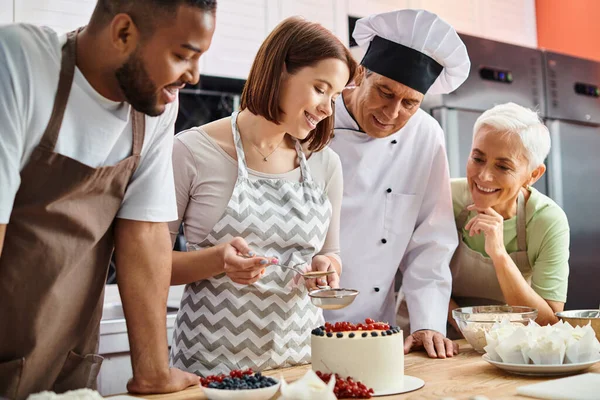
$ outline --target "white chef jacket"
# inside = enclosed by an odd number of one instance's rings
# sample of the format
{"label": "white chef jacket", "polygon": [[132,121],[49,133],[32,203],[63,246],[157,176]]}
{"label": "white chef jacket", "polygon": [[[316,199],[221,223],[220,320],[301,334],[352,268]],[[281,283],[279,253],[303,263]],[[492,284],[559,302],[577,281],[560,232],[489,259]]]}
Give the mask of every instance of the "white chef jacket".
{"label": "white chef jacket", "polygon": [[451,277],[449,262],[458,242],[453,214],[448,166],[443,131],[435,119],[419,108],[401,130],[386,138],[374,139],[362,132],[341,99],[336,103],[335,136],[330,146],[341,157],[344,183],[341,217],[341,255],[344,265],[340,287],[357,289],[361,292],[352,305],[346,308],[325,313],[326,320],[359,322],[367,318],[394,323],[396,308],[394,285],[396,273],[399,267],[403,275],[402,291],[407,302],[410,317],[411,333],[423,329],[435,330],[445,335],[448,305],[451,292]]}

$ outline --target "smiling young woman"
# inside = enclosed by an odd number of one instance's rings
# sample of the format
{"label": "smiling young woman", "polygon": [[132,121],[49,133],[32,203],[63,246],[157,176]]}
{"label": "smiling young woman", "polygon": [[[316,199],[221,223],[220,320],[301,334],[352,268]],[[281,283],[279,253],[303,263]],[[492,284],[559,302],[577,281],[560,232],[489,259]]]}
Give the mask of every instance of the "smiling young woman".
{"label": "smiling young woman", "polygon": [[[310,330],[323,322],[322,312],[311,304],[306,292],[318,283],[337,287],[341,270],[339,254],[339,226],[342,191],[341,163],[338,156],[326,146],[333,134],[333,103],[353,76],[356,66],[349,52],[333,34],[321,26],[298,18],[288,18],[276,27],[259,49],[243,92],[240,113],[181,133],[176,138],[173,155],[179,219],[169,225],[174,235],[183,221],[189,252],[173,252],[173,284],[188,283],[178,318],[171,353],[173,364],[200,375],[208,375],[248,367],[258,370],[310,362]],[[305,264],[308,271],[334,271],[325,278],[297,281],[294,272],[272,265],[280,262],[284,265]],[[252,336],[258,340],[241,340]]]}

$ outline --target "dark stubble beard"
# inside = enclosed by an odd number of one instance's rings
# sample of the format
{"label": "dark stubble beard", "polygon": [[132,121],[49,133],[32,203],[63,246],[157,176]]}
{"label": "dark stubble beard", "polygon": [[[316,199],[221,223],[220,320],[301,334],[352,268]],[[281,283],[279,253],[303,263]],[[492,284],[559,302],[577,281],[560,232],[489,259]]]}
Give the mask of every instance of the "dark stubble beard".
{"label": "dark stubble beard", "polygon": [[139,49],[136,49],[127,60],[115,73],[119,85],[124,95],[127,102],[137,111],[153,117],[161,115],[165,111],[165,107],[159,107],[158,102],[159,92],[156,86],[151,80],[139,53]]}

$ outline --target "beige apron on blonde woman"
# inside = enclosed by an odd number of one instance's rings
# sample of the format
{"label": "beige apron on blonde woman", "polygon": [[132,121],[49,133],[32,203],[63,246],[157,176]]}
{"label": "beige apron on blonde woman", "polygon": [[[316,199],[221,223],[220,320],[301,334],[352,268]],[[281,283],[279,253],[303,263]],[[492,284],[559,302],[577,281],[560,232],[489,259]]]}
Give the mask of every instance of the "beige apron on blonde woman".
{"label": "beige apron on blonde woman", "polygon": [[[491,258],[469,248],[463,241],[463,229],[468,219],[469,211],[465,208],[459,215],[456,220],[459,238],[459,245],[451,261],[450,266],[453,278],[452,297],[460,307],[470,306],[506,304]],[[517,240],[518,250],[509,254],[511,258],[527,282],[531,284],[532,271],[527,254],[526,229],[526,204],[523,193],[520,191],[517,202]],[[450,339],[463,337],[450,326],[447,335]]]}
{"label": "beige apron on blonde woman", "polygon": [[145,115],[133,112],[133,154],[115,165],[97,168],[90,167],[54,151],[72,85],[76,62],[76,33],[71,33],[62,51],[61,71],[53,111],[47,127],[39,144],[21,173],[21,182],[7,228],[3,251],[0,257],[0,396],[22,400],[32,393],[47,390],[62,392],[72,389],[95,386],[102,359],[97,353],[104,289],[110,258],[113,251],[113,224],[131,177],[139,164],[144,135]]}
{"label": "beige apron on blonde woman", "polygon": [[[458,247],[454,254],[450,264],[452,275],[452,298],[461,306],[471,306],[505,304],[505,300],[501,290],[492,260],[488,257],[476,251],[469,248],[463,240],[463,229],[468,220],[469,210],[465,207],[456,219],[459,242]],[[531,284],[532,269],[528,260],[526,238],[526,203],[522,191],[517,198],[517,240],[518,250],[509,254],[528,283]],[[398,300],[399,304],[397,315],[397,323],[403,329],[405,337],[410,333],[410,326],[407,306],[400,291]],[[452,326],[448,325],[447,338],[456,339],[463,337]]]}

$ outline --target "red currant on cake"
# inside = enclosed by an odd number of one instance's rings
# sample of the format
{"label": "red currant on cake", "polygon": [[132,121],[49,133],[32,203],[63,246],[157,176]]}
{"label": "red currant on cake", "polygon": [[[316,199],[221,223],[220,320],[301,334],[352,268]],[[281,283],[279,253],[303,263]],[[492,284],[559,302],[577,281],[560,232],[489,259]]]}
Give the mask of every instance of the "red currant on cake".
{"label": "red currant on cake", "polygon": [[[335,374],[335,380],[334,395],[339,399],[357,398],[364,399],[370,399],[374,393],[373,389],[368,388],[360,382],[354,380],[350,377],[343,379],[337,374]],[[319,371],[315,372],[323,382],[327,383],[330,381],[332,374]]]}

